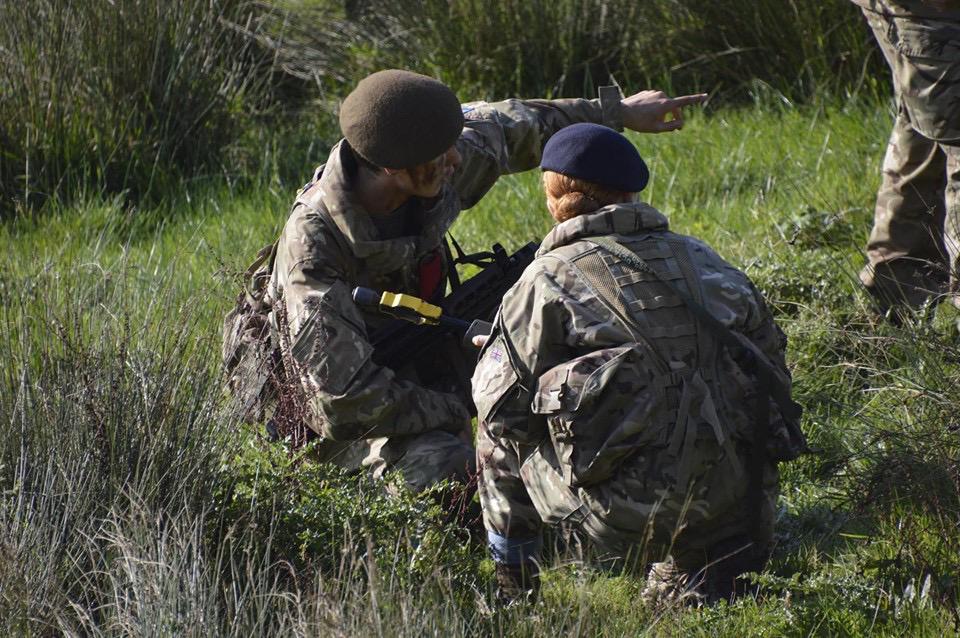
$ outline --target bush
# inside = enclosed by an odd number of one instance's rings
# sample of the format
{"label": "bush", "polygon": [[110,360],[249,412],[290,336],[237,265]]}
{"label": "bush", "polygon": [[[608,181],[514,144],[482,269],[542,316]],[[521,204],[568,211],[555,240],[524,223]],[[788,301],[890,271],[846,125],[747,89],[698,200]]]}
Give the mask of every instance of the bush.
{"label": "bush", "polygon": [[0,501],[0,592],[25,592],[27,596],[0,596],[0,627],[4,634],[68,632],[73,625],[71,603],[97,621],[107,601],[107,571],[124,557],[109,547],[136,514],[141,536],[150,542],[168,518],[192,528],[210,500],[212,486],[223,480],[220,460],[227,437],[217,421],[218,374],[211,369],[198,318],[189,310],[169,311],[177,307],[165,293],[150,301],[131,285],[135,278],[122,264],[114,271],[89,263],[70,269],[27,266],[6,258],[0,264],[0,359]]}
{"label": "bush", "polygon": [[[465,99],[553,96],[588,96],[613,77],[629,90],[655,85],[677,93],[711,89],[726,99],[769,97],[803,100],[826,93],[845,93],[886,81],[887,74],[856,8],[847,0],[806,4],[782,1],[628,0],[508,0],[491,4],[474,0],[407,2],[403,0],[292,0],[254,4],[241,0],[126,0],[68,3],[52,0],[0,3],[0,217],[58,196],[70,197],[88,190],[126,193],[132,201],[182,191],[183,180],[207,174],[275,179],[303,174],[303,159],[319,136],[322,146],[334,138],[336,102],[364,75],[384,67],[406,67],[441,77]],[[300,110],[309,97],[323,102],[319,119]]]}
{"label": "bush", "polygon": [[228,25],[233,22],[246,23],[252,10],[241,0],[128,0],[81,2],[33,0],[0,4],[0,208],[0,216],[11,213],[17,201],[31,205],[56,195],[72,195],[87,188],[129,192],[135,198],[175,189],[178,179],[209,170],[230,174],[237,170],[224,152],[248,124],[247,116],[267,98],[269,70],[250,40]]}

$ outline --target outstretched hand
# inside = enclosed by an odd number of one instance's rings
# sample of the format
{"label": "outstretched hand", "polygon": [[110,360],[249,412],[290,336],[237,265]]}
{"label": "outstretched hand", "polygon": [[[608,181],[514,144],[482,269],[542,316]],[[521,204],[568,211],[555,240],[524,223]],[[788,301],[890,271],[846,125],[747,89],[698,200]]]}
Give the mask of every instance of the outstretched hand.
{"label": "outstretched hand", "polygon": [[[659,133],[681,129],[684,123],[681,109],[685,106],[700,104],[708,100],[708,94],[696,94],[672,98],[660,90],[645,90],[625,98],[621,102],[624,127],[637,132]],[[666,119],[672,115],[672,119]]]}

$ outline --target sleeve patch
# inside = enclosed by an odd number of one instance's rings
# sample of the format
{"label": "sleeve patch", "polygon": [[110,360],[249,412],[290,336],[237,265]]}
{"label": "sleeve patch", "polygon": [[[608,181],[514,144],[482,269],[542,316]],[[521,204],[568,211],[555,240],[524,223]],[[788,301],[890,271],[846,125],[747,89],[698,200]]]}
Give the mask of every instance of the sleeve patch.
{"label": "sleeve patch", "polygon": [[493,341],[485,350],[477,367],[472,381],[474,401],[478,411],[478,419],[482,421],[487,420],[493,416],[502,401],[519,382],[519,376],[511,364],[508,356],[502,334],[497,334]]}

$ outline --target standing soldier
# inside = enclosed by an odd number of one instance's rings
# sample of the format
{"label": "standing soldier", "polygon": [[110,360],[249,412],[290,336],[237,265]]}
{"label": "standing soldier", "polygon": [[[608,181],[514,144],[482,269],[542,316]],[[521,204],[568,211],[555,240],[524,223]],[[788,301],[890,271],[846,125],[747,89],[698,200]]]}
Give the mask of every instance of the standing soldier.
{"label": "standing soldier", "polygon": [[859,276],[884,313],[892,310],[894,321],[902,317],[902,311],[916,310],[928,303],[937,303],[946,292],[958,306],[958,266],[960,262],[960,0],[852,0],[861,7],[892,72],[898,111],[883,163],[883,177],[876,204],[874,224],[867,247],[868,263]]}
{"label": "standing soldier", "polygon": [[375,363],[370,337],[379,319],[362,314],[351,298],[351,289],[361,286],[436,299],[444,294],[444,275],[450,266],[442,246],[445,234],[462,209],[475,205],[501,175],[537,167],[542,147],[552,134],[575,121],[601,122],[609,127],[654,132],[680,129],[682,106],[703,102],[705,94],[671,99],[659,92],[645,91],[623,100],[615,87],[602,87],[599,99],[517,100],[461,106],[452,90],[437,80],[407,71],[385,70],[364,78],[342,104],[339,120],[344,137],[298,195],[277,244],[266,297],[272,330],[283,350],[283,371],[288,381],[302,390],[302,417],[308,427],[319,436],[318,458],[353,471],[366,467],[376,476],[399,469],[408,487],[418,491],[446,478],[465,480],[474,463],[469,409],[458,396],[422,387],[422,382]]}

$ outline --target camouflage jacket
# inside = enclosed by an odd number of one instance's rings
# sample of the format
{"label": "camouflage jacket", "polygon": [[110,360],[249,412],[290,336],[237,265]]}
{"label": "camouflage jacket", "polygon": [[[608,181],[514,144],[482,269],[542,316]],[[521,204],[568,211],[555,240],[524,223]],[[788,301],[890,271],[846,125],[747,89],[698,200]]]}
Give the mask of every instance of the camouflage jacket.
{"label": "camouflage jacket", "polygon": [[[669,231],[666,217],[645,203],[613,205],[556,225],[542,242],[537,258],[505,297],[491,337],[474,374],[474,395],[479,417],[493,434],[525,443],[535,443],[545,436],[543,419],[531,415],[530,406],[541,375],[554,366],[600,349],[619,346],[636,341],[634,333],[599,299],[595,290],[569,263],[597,247],[587,238],[607,234],[638,254],[674,283],[685,287],[680,266],[666,246],[667,241],[682,241],[688,248],[701,283],[701,291],[685,291],[729,328],[746,336],[787,376],[784,354],[787,339],[773,321],[762,297],[745,274],[726,263],[702,241]],[[672,368],[695,367],[698,351],[710,340],[678,298],[669,302],[649,278],[636,274],[624,275],[633,281],[625,293],[634,298],[629,311],[633,319],[651,327],[646,334]]]}
{"label": "camouflage jacket", "polygon": [[878,13],[894,16],[928,18],[952,20],[960,20],[960,1],[956,0],[852,0],[853,3],[865,9]]}
{"label": "camouflage jacket", "polygon": [[356,202],[351,191],[353,161],[348,147],[340,142],[332,150],[326,163],[298,195],[278,243],[275,263],[268,296],[273,308],[273,326],[289,344],[289,355],[306,395],[308,426],[326,439],[343,441],[412,434],[434,429],[461,430],[469,424],[469,412],[458,398],[422,387],[371,361],[370,331],[381,319],[361,312],[351,300],[351,289],[356,286],[419,294],[419,261],[436,254],[445,234],[462,209],[475,205],[501,175],[537,167],[542,147],[553,132],[577,121],[593,121],[622,129],[619,91],[604,89],[600,99],[520,100],[464,105],[466,123],[456,145],[463,162],[433,204],[418,209],[419,235],[382,241],[368,214]]}
{"label": "camouflage jacket", "polygon": [[894,87],[900,107],[908,116],[911,127],[928,139],[953,145],[960,143],[960,0],[857,0],[891,69]]}
{"label": "camouflage jacket", "polygon": [[[677,518],[661,517],[665,524],[675,522],[686,508],[683,492],[692,484],[695,491],[688,519],[693,523],[741,506],[747,483],[744,467],[755,432],[752,409],[758,386],[671,290],[682,291],[769,360],[788,388],[790,383],[784,357],[786,340],[751,281],[699,240],[670,232],[666,217],[645,203],[615,205],[556,225],[544,240],[537,257],[506,296],[472,381],[480,428],[496,439],[511,441],[527,450],[522,470],[524,493],[502,495],[502,508],[531,499],[545,522],[560,521],[584,504],[612,526],[628,530],[656,507],[677,513]],[[637,271],[588,238],[605,235],[643,258],[657,275]],[[771,402],[772,440],[788,436],[775,405]],[[717,480],[717,476],[739,476],[739,481]]]}

